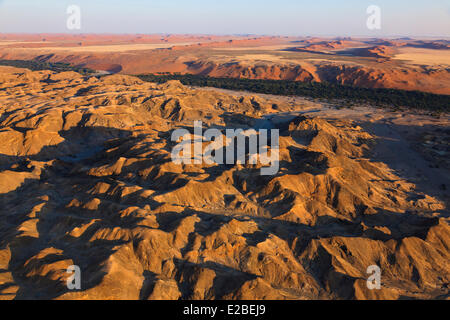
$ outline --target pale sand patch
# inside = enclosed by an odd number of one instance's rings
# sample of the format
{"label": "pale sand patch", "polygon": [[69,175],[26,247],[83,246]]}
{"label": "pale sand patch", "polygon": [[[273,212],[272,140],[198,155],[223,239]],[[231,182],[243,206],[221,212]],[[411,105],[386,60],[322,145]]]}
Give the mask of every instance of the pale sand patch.
{"label": "pale sand patch", "polygon": [[0,46],[12,45],[19,44],[36,44],[47,43],[51,43],[53,42],[41,41],[29,41],[31,42],[23,41],[0,41]]}
{"label": "pale sand patch", "polygon": [[159,44],[140,44],[108,45],[88,46],[66,47],[55,47],[27,48],[27,50],[43,50],[60,51],[83,52],[122,52],[129,51],[148,50],[170,48],[176,46],[184,46],[194,44],[193,42],[185,42],[181,43]]}
{"label": "pale sand patch", "polygon": [[309,66],[311,62],[338,62],[346,64],[353,64],[357,65],[358,63],[354,62],[350,62],[342,60],[342,61],[338,60],[318,59],[313,58],[293,57],[280,56],[268,54],[244,54],[246,55],[235,56],[233,59],[236,61],[243,63],[247,63],[251,64],[259,61],[260,62],[280,63],[283,64],[289,63],[296,64],[300,64],[304,67]]}
{"label": "pale sand patch", "polygon": [[265,46],[245,47],[233,47],[229,48],[213,47],[213,50],[228,51],[258,51],[262,50],[275,51],[291,48],[292,48],[292,44],[288,44],[290,45],[273,45]]}
{"label": "pale sand patch", "polygon": [[339,60],[329,59],[311,58],[305,58],[304,60],[308,61],[317,62],[324,62],[329,63],[331,62],[336,63],[340,63],[350,65],[360,65],[362,64],[354,61]]}
{"label": "pale sand patch", "polygon": [[400,53],[394,56],[394,59],[407,61],[413,64],[428,65],[441,65],[443,64],[450,65],[450,50],[437,50],[433,49],[411,48],[403,48],[399,49]]}
{"label": "pale sand patch", "polygon": [[276,62],[289,62],[296,63],[303,59],[288,59],[280,56],[268,54],[244,54],[246,55],[242,55],[234,57],[235,60],[242,62],[253,62],[257,61]]}
{"label": "pale sand patch", "polygon": [[247,60],[260,60],[273,61],[275,60],[278,61],[282,59],[278,56],[269,54],[246,54],[237,57],[238,59]]}

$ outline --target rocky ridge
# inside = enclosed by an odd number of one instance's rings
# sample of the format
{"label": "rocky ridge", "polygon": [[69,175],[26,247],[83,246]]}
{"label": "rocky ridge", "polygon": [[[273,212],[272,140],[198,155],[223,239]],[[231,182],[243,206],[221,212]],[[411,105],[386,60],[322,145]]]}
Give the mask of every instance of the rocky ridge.
{"label": "rocky ridge", "polygon": [[[435,197],[418,192],[414,184],[398,176],[384,163],[371,161],[370,152],[377,139],[350,121],[333,121],[303,116],[276,125],[280,132],[280,171],[275,176],[260,176],[259,165],[176,165],[171,160],[171,131],[177,128],[192,128],[194,120],[202,120],[207,128],[253,128],[263,115],[292,111],[299,107],[251,96],[234,96],[214,91],[188,88],[175,81],[160,85],[142,82],[136,78],[118,75],[89,79],[75,73],[31,72],[27,70],[1,67],[0,72],[0,236],[0,298],[23,299],[365,299],[448,298],[450,229],[444,203]],[[82,271],[82,290],[73,292],[66,288],[67,266],[78,265]],[[377,264],[383,271],[382,290],[367,290],[367,268]]]}

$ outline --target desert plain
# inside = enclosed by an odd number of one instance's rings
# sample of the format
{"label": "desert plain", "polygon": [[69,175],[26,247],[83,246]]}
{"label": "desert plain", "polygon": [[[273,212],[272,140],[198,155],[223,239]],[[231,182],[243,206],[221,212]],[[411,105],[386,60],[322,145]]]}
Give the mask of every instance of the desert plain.
{"label": "desert plain", "polygon": [[449,95],[450,79],[449,73],[450,63],[449,39],[421,39],[399,38],[388,39],[368,38],[332,38],[261,36],[159,35],[98,35],[36,34],[32,35],[2,34],[0,38],[0,59],[11,60],[31,60],[68,63],[98,70],[132,75],[150,73],[178,73],[233,78],[265,79],[326,82],[373,88],[389,88],[421,91]]}

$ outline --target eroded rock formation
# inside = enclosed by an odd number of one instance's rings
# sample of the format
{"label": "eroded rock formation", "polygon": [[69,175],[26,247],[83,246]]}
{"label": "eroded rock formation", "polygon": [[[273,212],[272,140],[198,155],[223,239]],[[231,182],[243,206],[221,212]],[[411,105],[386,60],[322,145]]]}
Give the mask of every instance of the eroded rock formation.
{"label": "eroded rock formation", "polygon": [[[433,196],[419,193],[411,182],[398,176],[385,164],[370,160],[370,152],[377,139],[355,124],[301,116],[275,125],[280,131],[280,170],[275,176],[261,176],[258,165],[176,165],[171,160],[170,153],[174,144],[169,137],[174,128],[192,128],[194,120],[202,120],[207,127],[254,127],[262,115],[292,110],[292,106],[267,100],[256,97],[233,96],[214,91],[188,88],[175,81],[158,85],[119,75],[100,78],[85,78],[75,73],[34,72],[2,67],[0,77],[0,298],[118,299],[351,299],[448,298],[450,228],[445,214],[446,204]],[[82,271],[82,291],[71,291],[66,288],[67,266],[78,265]],[[378,265],[382,270],[382,290],[367,290],[367,266]]]}

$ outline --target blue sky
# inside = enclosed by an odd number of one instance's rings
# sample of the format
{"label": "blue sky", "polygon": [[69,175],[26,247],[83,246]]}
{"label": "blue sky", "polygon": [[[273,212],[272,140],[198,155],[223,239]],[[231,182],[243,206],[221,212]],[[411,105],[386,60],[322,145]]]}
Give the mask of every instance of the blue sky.
{"label": "blue sky", "polygon": [[[308,35],[371,36],[441,36],[450,37],[450,0],[339,0],[184,0],[0,0],[0,32],[72,32],[66,29],[66,8],[72,4],[80,5],[82,15],[82,28],[76,33],[176,33],[231,34]],[[367,29],[366,24],[367,17],[366,8],[372,4],[380,6],[382,15],[382,29],[373,31]]]}

